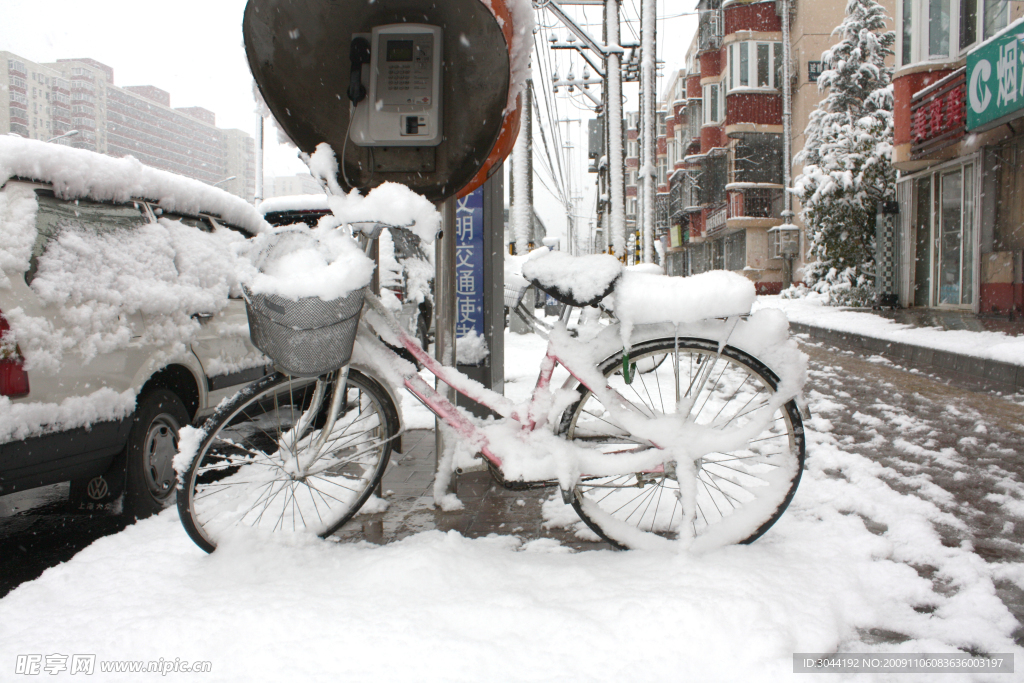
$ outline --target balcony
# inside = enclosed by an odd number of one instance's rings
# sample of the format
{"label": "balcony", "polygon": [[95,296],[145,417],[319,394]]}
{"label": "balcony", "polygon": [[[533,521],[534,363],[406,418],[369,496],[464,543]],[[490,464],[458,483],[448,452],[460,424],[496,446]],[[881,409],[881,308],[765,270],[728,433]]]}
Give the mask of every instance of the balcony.
{"label": "balcony", "polygon": [[667,230],[670,224],[670,195],[667,193],[658,193],[655,198],[655,226],[656,230]]}
{"label": "balcony", "polygon": [[723,25],[721,11],[720,9],[701,11],[698,30],[698,52],[712,51],[721,48],[723,35],[722,31]]}
{"label": "balcony", "polygon": [[745,187],[737,183],[731,183],[728,187],[729,202],[728,203],[728,218],[756,218],[763,219],[778,218],[784,206],[784,192],[782,188],[768,187]]}
{"label": "balcony", "polygon": [[944,78],[914,94],[911,99],[911,159],[921,159],[958,142],[966,133],[966,68],[960,68]]}

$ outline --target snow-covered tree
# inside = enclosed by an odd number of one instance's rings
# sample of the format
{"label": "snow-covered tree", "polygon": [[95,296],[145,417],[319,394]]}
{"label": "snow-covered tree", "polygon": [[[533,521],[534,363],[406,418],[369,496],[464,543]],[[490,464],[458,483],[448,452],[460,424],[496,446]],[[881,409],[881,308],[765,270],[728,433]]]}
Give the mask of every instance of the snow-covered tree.
{"label": "snow-covered tree", "polygon": [[805,146],[795,159],[805,167],[794,183],[794,191],[803,203],[802,217],[807,229],[813,262],[809,263],[803,277],[816,290],[830,293],[833,302],[841,304],[864,304],[871,300],[874,271],[875,219],[877,202],[894,200],[896,175],[891,160],[893,140],[893,113],[892,68],[885,65],[886,57],[893,55],[895,32],[886,29],[887,16],[876,0],[848,0],[845,19],[833,32],[841,41],[822,54],[823,71],[818,80],[819,90],[828,92],[811,115],[805,133]]}

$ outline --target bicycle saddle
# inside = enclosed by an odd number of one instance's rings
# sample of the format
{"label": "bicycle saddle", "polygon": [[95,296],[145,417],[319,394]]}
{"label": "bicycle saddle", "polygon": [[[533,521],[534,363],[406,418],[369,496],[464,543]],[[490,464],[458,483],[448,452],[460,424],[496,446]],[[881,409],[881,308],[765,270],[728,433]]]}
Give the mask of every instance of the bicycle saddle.
{"label": "bicycle saddle", "polygon": [[623,266],[614,256],[603,254],[580,256],[572,256],[563,252],[554,251],[542,254],[527,261],[522,267],[522,273],[532,284],[561,303],[578,307],[595,306],[613,291],[622,273]]}

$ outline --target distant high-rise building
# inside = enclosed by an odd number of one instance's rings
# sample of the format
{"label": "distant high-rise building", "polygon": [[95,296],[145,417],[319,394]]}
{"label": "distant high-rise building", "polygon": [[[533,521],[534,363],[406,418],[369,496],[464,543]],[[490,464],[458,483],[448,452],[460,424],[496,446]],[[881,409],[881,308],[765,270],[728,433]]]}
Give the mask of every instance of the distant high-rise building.
{"label": "distant high-rise building", "polygon": [[322,195],[324,191],[320,184],[308,173],[302,173],[289,176],[265,177],[264,188],[265,198],[282,196],[303,195],[307,194]]}
{"label": "distant high-rise building", "polygon": [[119,157],[131,155],[147,165],[176,173],[218,186],[249,201],[253,200],[255,189],[254,139],[242,130],[217,128],[214,113],[201,107],[171,108],[169,92],[151,85],[116,87],[112,68],[89,58],[61,59],[53,63],[36,63],[12,53],[0,51],[0,133],[14,133],[27,138],[50,140],[74,130],[77,134],[59,139],[54,142]]}

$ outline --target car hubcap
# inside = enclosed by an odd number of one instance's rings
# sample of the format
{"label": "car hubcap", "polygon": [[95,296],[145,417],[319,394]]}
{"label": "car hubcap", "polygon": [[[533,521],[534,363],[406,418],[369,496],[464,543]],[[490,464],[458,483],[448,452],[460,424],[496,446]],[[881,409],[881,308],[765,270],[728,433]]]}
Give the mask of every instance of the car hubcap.
{"label": "car hubcap", "polygon": [[165,498],[173,488],[174,482],[173,459],[177,451],[177,434],[179,426],[174,418],[169,415],[163,414],[156,417],[150,426],[144,448],[144,462],[148,485],[153,495],[158,498]]}

